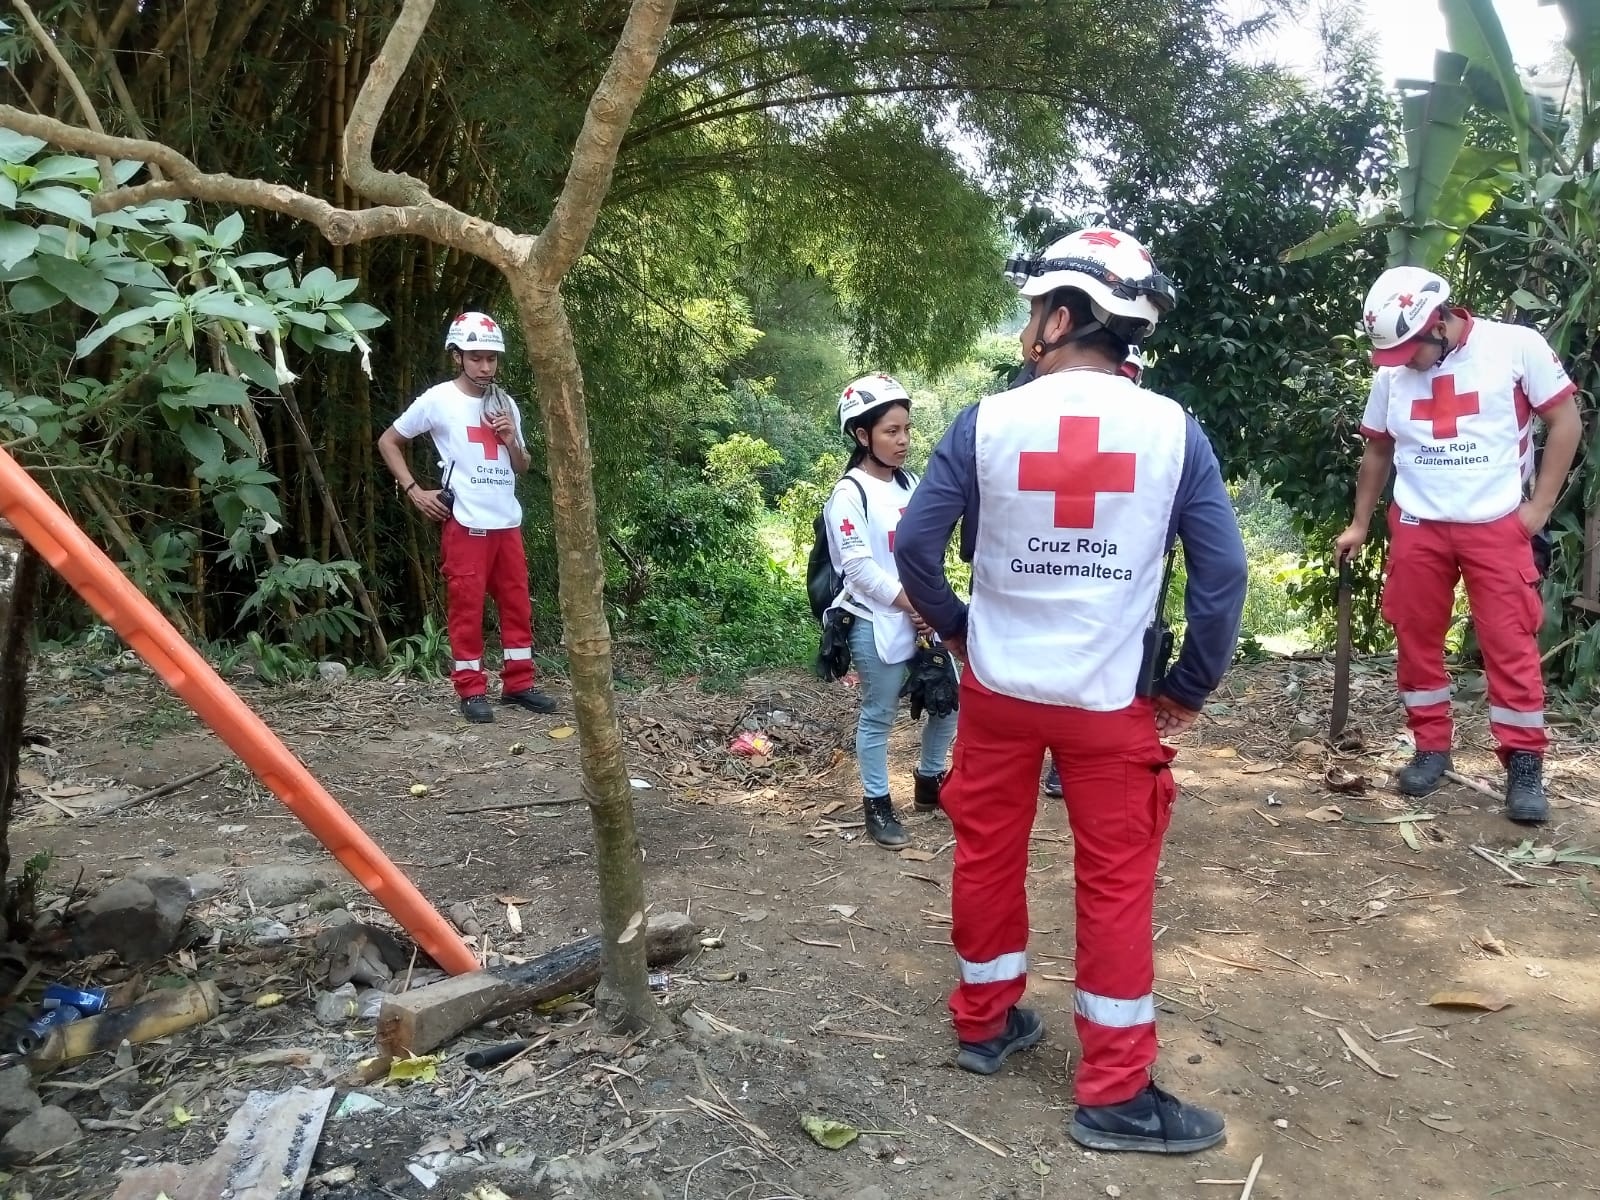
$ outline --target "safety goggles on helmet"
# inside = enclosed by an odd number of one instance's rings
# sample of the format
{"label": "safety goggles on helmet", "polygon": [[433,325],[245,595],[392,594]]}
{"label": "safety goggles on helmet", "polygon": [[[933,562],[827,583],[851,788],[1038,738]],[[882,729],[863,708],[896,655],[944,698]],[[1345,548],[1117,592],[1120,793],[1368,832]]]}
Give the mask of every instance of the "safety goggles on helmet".
{"label": "safety goggles on helmet", "polygon": [[1021,290],[1030,278],[1068,272],[1087,275],[1101,282],[1118,298],[1128,300],[1148,299],[1163,316],[1176,308],[1177,288],[1170,279],[1153,268],[1151,274],[1137,279],[1120,278],[1101,263],[1085,258],[1046,258],[1038,256],[1013,256],[1006,261],[1004,272],[1007,279]]}

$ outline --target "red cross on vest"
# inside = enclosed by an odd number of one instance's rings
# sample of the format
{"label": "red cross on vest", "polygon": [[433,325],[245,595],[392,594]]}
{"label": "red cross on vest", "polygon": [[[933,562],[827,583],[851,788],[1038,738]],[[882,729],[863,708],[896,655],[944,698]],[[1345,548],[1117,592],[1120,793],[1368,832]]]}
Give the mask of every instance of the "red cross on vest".
{"label": "red cross on vest", "polygon": [[1431,384],[1431,396],[1413,400],[1410,419],[1417,421],[1431,421],[1433,439],[1452,438],[1458,436],[1458,417],[1465,415],[1477,415],[1480,409],[1478,392],[1456,393],[1453,376],[1437,376]]}
{"label": "red cross on vest", "polygon": [[1055,492],[1054,523],[1057,528],[1093,528],[1097,494],[1104,492],[1133,492],[1135,484],[1136,454],[1129,452],[1101,452],[1099,448],[1100,417],[1061,416],[1057,450],[1048,452],[1024,451],[1019,457],[1018,484],[1019,490]]}
{"label": "red cross on vest", "polygon": [[500,442],[493,429],[488,424],[481,424],[475,427],[469,426],[467,430],[467,441],[480,445],[485,460],[497,460],[499,456]]}
{"label": "red cross on vest", "polygon": [[853,535],[855,528],[852,522],[847,518],[841,521],[840,528],[841,533],[847,537]]}

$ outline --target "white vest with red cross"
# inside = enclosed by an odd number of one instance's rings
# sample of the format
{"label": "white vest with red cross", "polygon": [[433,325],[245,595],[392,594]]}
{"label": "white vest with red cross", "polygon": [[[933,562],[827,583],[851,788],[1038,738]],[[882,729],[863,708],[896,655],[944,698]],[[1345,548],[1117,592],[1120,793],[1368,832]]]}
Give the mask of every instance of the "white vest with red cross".
{"label": "white vest with red cross", "polygon": [[1366,435],[1392,438],[1395,444],[1395,502],[1403,514],[1420,519],[1475,524],[1496,521],[1518,508],[1533,467],[1532,416],[1571,395],[1573,387],[1557,356],[1534,329],[1469,317],[1461,342],[1436,368],[1422,372],[1405,367],[1381,368],[1375,376],[1362,426]]}
{"label": "white vest with red cross", "polygon": [[1187,418],[1178,404],[1115,374],[1078,370],[1053,373],[980,402],[976,424],[976,460],[980,508],[967,635],[969,662],[977,678],[992,690],[1021,699],[1106,712],[1126,708],[1135,697],[1145,631],[1154,614],[1172,510],[1184,462]]}

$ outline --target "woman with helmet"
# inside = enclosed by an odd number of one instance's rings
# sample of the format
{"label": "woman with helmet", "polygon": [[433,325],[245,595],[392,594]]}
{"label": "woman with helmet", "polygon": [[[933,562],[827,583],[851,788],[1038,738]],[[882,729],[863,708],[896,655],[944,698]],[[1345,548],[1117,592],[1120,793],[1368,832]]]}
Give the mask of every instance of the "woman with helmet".
{"label": "woman with helmet", "polygon": [[[1176,752],[1160,740],[1188,729],[1232,660],[1248,577],[1243,543],[1215,456],[1201,428],[1174,401],[1143,388],[1121,370],[1129,353],[1175,303],[1175,290],[1137,239],[1119,229],[1091,228],[1060,239],[1038,257],[1013,259],[1007,272],[1032,305],[1021,337],[1033,378],[965,409],[946,432],[898,529],[895,560],[911,602],[964,661],[956,757],[941,799],[957,840],[952,888],[952,937],[960,979],[950,998],[961,1068],[987,1075],[1043,1037],[1039,1014],[1019,1005],[1026,983],[1028,849],[1043,755],[1049,750],[1058,769],[1075,846],[1076,953],[1075,1016],[1081,1048],[1069,1136],[1092,1149],[1178,1153],[1206,1149],[1225,1135],[1222,1116],[1169,1095],[1150,1078],[1157,1055],[1152,926],[1156,870],[1177,792],[1168,765]],[[1164,561],[1175,536],[1182,541],[1188,573],[1185,638],[1175,664],[1166,671],[1159,608]],[[944,574],[944,549],[959,520],[962,556],[973,564],[971,605],[956,598]]]}
{"label": "woman with helmet", "polygon": [[[1477,318],[1464,308],[1450,306],[1449,282],[1423,267],[1405,266],[1383,271],[1366,296],[1362,321],[1377,369],[1361,426],[1365,446],[1356,487],[1353,523],[1335,540],[1340,561],[1358,552],[1392,469],[1395,489],[1388,513],[1390,544],[1382,607],[1397,636],[1397,682],[1415,744],[1413,761],[1397,773],[1401,792],[1420,797],[1436,789],[1452,766],[1451,682],[1443,657],[1458,578],[1463,580],[1487,675],[1488,723],[1507,773],[1504,810],[1511,821],[1538,824],[1549,817],[1542,776],[1546,738],[1541,660],[1537,637],[1543,616],[1533,539],[1542,536],[1582,437],[1574,387],[1558,357],[1535,329]],[[1538,416],[1548,429],[1542,457],[1535,472],[1533,417]]]}
{"label": "woman with helmet", "polygon": [[[457,372],[456,379],[432,387],[416,399],[378,439],[380,454],[403,492],[426,518],[442,524],[442,557],[447,586],[447,624],[453,659],[452,680],[464,718],[473,723],[493,722],[482,663],[484,599],[491,595],[498,608],[503,656],[501,702],[537,713],[554,712],[557,702],[535,686],[529,584],[521,529],[522,515],[514,480],[530,466],[517,407],[496,381],[505,342],[499,323],[481,312],[465,312],[453,319],[444,342]],[[445,484],[438,490],[423,489],[408,466],[406,448],[413,438],[428,433],[438,454]]]}
{"label": "woman with helmet", "polygon": [[[857,379],[844,389],[838,407],[840,429],[853,444],[847,470],[835,485],[825,508],[830,555],[844,585],[833,604],[854,616],[849,645],[861,684],[856,746],[867,832],[878,845],[895,849],[910,841],[893,808],[888,775],[887,743],[918,637],[931,632],[915,611],[900,584],[894,558],[896,528],[917,483],[903,468],[910,445],[910,398],[901,384],[890,376],[878,373]],[[938,808],[940,789],[956,724],[955,713],[936,718],[931,711],[923,728],[920,763],[913,773],[915,810],[929,813]]]}

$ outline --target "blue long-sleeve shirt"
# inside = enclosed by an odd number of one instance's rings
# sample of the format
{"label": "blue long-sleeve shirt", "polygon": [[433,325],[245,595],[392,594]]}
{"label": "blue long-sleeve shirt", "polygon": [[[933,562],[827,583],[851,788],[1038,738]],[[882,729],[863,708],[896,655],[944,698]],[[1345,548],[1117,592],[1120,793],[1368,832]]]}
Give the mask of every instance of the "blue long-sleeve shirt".
{"label": "blue long-sleeve shirt", "polygon": [[[1237,521],[1212,447],[1196,420],[1188,416],[1184,460],[1167,535],[1182,540],[1187,574],[1185,597],[1186,629],[1181,649],[1160,689],[1178,703],[1197,711],[1220,682],[1234,655],[1247,588],[1247,560]],[[981,508],[976,459],[977,404],[960,413],[938,445],[896,532],[895,557],[902,586],[917,612],[946,639],[965,635],[968,607],[954,594],[944,573],[944,552],[957,521],[962,523],[960,555],[970,563],[980,535]]]}

